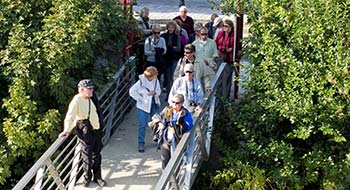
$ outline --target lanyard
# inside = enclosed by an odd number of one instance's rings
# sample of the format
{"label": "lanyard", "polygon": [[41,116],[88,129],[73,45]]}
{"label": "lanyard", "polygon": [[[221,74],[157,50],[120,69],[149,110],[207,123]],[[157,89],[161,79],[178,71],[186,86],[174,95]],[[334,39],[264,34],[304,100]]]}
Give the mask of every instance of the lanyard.
{"label": "lanyard", "polygon": [[[192,78],[192,91],[194,100],[193,100],[196,104],[196,97],[195,88],[194,81]],[[186,94],[189,95],[188,88],[190,87],[188,87],[186,79],[183,81],[185,81],[186,87]]]}

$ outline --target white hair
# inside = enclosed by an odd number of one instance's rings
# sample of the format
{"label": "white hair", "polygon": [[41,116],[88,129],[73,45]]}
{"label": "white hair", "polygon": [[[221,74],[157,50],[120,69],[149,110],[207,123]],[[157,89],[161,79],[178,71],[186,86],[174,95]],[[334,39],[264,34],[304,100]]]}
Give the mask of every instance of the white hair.
{"label": "white hair", "polygon": [[188,8],[186,6],[182,6],[179,8],[179,12],[183,10],[187,11],[188,13]]}

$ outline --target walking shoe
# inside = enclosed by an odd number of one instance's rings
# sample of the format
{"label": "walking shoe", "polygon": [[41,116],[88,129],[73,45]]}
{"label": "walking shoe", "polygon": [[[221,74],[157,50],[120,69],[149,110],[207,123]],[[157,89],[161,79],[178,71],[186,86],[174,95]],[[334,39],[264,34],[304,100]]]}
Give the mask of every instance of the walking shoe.
{"label": "walking shoe", "polygon": [[144,144],[139,144],[138,147],[138,152],[142,153],[143,151],[144,153]]}
{"label": "walking shoe", "polygon": [[106,182],[102,179],[98,179],[93,181],[95,182],[101,187],[106,186]]}
{"label": "walking shoe", "polygon": [[92,180],[87,179],[84,177],[83,183],[84,187],[88,187],[91,181]]}

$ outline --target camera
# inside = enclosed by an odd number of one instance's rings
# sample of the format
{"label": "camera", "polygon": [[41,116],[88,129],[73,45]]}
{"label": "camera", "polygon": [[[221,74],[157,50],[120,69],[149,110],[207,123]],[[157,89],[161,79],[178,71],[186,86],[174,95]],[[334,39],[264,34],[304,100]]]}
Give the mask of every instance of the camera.
{"label": "camera", "polygon": [[194,102],[192,100],[189,104],[189,106],[194,106],[194,107],[198,105]]}
{"label": "camera", "polygon": [[226,49],[224,48],[220,48],[220,52],[222,53],[226,53]]}

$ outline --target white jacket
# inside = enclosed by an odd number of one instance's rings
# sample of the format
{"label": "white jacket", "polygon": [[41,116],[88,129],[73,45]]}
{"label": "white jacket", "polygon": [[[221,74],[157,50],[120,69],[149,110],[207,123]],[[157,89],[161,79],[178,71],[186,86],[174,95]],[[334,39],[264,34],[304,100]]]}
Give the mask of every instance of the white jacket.
{"label": "white jacket", "polygon": [[139,75],[139,80],[129,89],[129,93],[132,98],[137,101],[136,106],[137,108],[149,113],[151,112],[151,105],[153,97],[154,96],[149,96],[146,94],[150,91],[154,91],[156,92],[156,96],[160,96],[161,90],[159,82],[157,78],[150,81],[142,74],[143,75]]}

